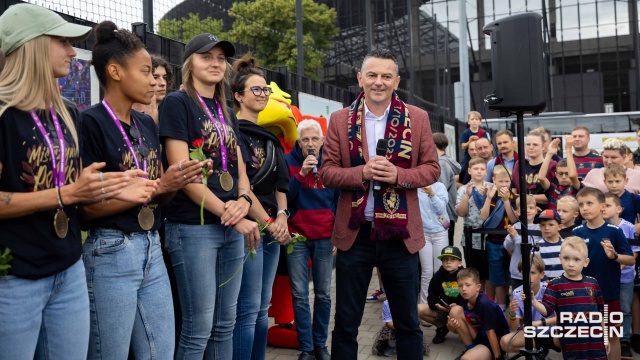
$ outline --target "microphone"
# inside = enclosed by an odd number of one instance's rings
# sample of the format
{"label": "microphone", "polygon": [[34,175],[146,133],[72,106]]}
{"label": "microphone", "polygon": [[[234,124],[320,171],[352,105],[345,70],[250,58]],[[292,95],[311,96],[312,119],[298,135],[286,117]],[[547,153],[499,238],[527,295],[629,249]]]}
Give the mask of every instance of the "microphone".
{"label": "microphone", "polygon": [[[318,175],[317,166],[315,165],[314,164],[312,171],[313,174],[316,178]],[[315,156],[315,151],[313,149],[309,149],[311,150],[308,150],[308,155]]]}
{"label": "microphone", "polygon": [[[376,150],[376,155],[379,156],[386,156],[386,153],[388,149],[388,141],[385,139],[379,139],[377,143]],[[380,191],[381,189],[381,185],[379,181],[375,180],[373,182],[373,191]]]}

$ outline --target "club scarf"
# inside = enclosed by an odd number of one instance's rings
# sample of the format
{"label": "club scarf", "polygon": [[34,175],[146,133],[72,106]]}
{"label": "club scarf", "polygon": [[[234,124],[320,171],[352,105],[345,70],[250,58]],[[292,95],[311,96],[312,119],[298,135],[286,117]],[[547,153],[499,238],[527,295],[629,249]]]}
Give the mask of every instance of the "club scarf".
{"label": "club scarf", "polygon": [[[406,191],[387,183],[381,183],[381,191],[374,193],[374,219],[371,234],[371,240],[404,240],[410,236],[407,226],[408,222],[407,217],[408,213]],[[386,158],[397,167],[404,168],[411,168],[412,150],[410,120],[408,109],[394,91],[392,98],[389,113],[387,119],[384,138],[388,139],[388,147]],[[364,93],[361,93],[355,101],[350,105],[348,130],[351,166],[365,165],[363,150],[362,136],[362,132],[364,117]],[[366,222],[364,212],[367,204],[368,194],[368,190],[353,190],[352,195],[351,215],[348,227],[352,229],[357,229]]]}

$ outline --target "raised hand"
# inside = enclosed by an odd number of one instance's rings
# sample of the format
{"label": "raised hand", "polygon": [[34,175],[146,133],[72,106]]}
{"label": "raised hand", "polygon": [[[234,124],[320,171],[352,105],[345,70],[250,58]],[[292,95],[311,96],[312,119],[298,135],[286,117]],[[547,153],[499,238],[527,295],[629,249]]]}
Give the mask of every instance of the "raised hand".
{"label": "raised hand", "polygon": [[558,138],[556,138],[552,140],[548,147],[548,153],[550,153],[553,155],[557,155],[559,145],[561,140]]}
{"label": "raised hand", "polygon": [[603,239],[601,242],[601,244],[608,258],[612,259],[614,258],[616,253],[615,249],[611,243],[609,239]]}

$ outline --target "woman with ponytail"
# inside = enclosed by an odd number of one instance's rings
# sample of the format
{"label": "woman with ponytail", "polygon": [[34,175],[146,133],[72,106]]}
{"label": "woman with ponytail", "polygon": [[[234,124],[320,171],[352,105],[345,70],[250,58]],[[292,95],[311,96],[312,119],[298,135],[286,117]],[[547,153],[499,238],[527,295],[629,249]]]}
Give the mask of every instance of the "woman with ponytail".
{"label": "woman with ponytail", "polygon": [[135,179],[139,172],[101,173],[104,163],[94,163],[83,169],[80,160],[79,114],[74,104],[62,98],[56,79],[68,76],[71,59],[77,55],[70,43],[83,41],[91,31],[89,27],[68,23],[57,14],[41,7],[29,4],[19,4],[9,7],[0,17],[0,48],[6,56],[6,64],[0,75],[0,235],[0,357],[8,359],[86,359],[89,333],[89,301],[84,267],[81,261],[82,243],[76,205],[114,198],[125,200],[145,200],[154,190],[154,183]]}
{"label": "woman with ponytail", "polygon": [[231,85],[235,110],[239,110],[239,140],[245,151],[243,155],[248,178],[259,202],[255,209],[261,213],[260,218],[273,220],[261,240],[251,261],[247,261],[244,265],[233,338],[234,347],[233,360],[265,359],[266,353],[268,322],[268,311],[271,298],[271,293],[279,258],[280,244],[286,244],[290,239],[287,222],[288,216],[286,193],[289,185],[289,175],[284,158],[284,150],[277,137],[263,127],[257,124],[259,113],[266,107],[271,91],[267,85],[263,74],[255,65],[255,61],[250,55],[235,61],[233,65],[234,73]]}
{"label": "woman with ponytail", "polygon": [[188,156],[192,148],[201,148],[205,156],[213,161],[213,173],[205,184],[189,184],[179,191],[167,208],[167,220],[165,225],[166,247],[174,268],[183,319],[177,354],[178,359],[201,359],[206,350],[208,359],[231,359],[233,355],[232,338],[236,315],[236,308],[242,275],[244,236],[249,248],[256,249],[260,239],[258,223],[244,218],[255,219],[264,225],[265,220],[257,209],[258,201],[251,191],[237,137],[239,132],[237,120],[226,107],[225,85],[231,69],[226,60],[236,52],[231,42],[219,41],[213,34],[200,34],[191,39],[185,48],[182,76],[184,89],[167,95],[160,106],[160,135],[163,140],[168,163],[173,164]]}
{"label": "woman with ponytail", "polygon": [[109,171],[141,170],[147,178],[157,183],[157,196],[150,201],[134,202],[111,201],[82,207],[83,225],[90,233],[84,245],[84,255],[91,310],[91,326],[89,348],[89,359],[126,359],[130,348],[137,359],[173,359],[175,344],[173,306],[170,285],[163,259],[158,231],[161,225],[160,206],[170,200],[178,189],[191,182],[201,183],[202,170],[206,163],[195,160],[186,161],[186,156],[163,172],[157,125],[150,116],[130,109],[135,102],[149,104],[155,93],[156,81],[153,76],[151,58],[138,37],[128,30],[118,29],[113,22],[104,21],[95,28],[96,38],[92,52],[92,64],[106,95],[102,102],[82,111],[83,163],[105,162]]}

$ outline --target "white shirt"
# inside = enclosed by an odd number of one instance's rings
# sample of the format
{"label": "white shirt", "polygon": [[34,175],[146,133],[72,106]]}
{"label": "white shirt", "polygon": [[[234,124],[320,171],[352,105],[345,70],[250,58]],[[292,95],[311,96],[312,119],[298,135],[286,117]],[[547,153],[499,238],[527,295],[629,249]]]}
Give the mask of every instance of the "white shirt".
{"label": "white shirt", "polygon": [[[390,102],[383,115],[379,117],[375,116],[371,111],[370,113],[365,100],[364,107],[364,111],[365,115],[364,118],[368,152],[370,159],[376,156],[376,148],[378,139],[384,139],[387,119],[390,109]],[[374,213],[373,180],[370,183],[367,202],[364,213],[366,221],[373,221]]]}

